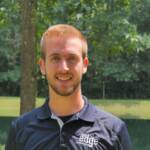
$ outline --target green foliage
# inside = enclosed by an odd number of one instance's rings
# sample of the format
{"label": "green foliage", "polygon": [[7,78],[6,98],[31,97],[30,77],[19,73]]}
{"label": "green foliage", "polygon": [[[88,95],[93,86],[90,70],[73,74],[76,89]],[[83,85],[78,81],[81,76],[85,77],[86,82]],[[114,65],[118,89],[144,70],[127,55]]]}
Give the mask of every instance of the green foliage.
{"label": "green foliage", "polygon": [[19,8],[17,4],[13,5],[14,3],[14,1],[1,1],[0,4],[0,14],[1,18],[0,25],[1,29],[0,27],[0,57],[1,61],[0,66],[1,70],[0,71],[1,76],[0,77],[0,82],[10,81],[14,82],[18,81],[20,76],[19,57],[19,47],[20,43],[19,28],[19,24],[16,23],[19,23],[19,18],[18,11],[19,13]]}
{"label": "green foliage", "polygon": [[[113,84],[113,88],[117,90],[120,89],[117,84],[121,82],[127,84],[126,88],[130,88],[130,83],[140,82],[142,86],[138,87],[147,91],[148,87],[145,90],[145,83],[150,77],[149,73],[150,63],[150,54],[149,15],[149,0],[91,0],[93,1],[85,0],[69,0],[65,1],[61,0],[44,0],[42,1],[37,1],[37,30],[36,34],[37,42],[37,60],[40,56],[40,49],[39,44],[42,33],[50,26],[59,23],[66,23],[74,25],[82,31],[87,38],[89,45],[89,56],[90,62],[89,69],[83,80],[83,89],[85,89],[85,94],[89,93],[102,92],[103,88],[102,87],[103,83],[107,83]],[[10,87],[10,82],[17,86],[20,79],[20,49],[19,51],[20,43],[20,9],[17,0],[13,0],[9,1],[0,1],[0,18],[1,16],[0,25],[0,60],[1,58],[0,67],[0,84],[4,86],[0,87],[0,92],[3,92]],[[41,78],[38,68],[37,71],[37,77],[39,85],[38,89],[40,94],[45,95],[46,88],[43,87],[44,83]],[[150,95],[147,93],[141,93],[143,95]],[[106,85],[105,89],[107,93],[107,84]],[[90,82],[90,87],[86,85]]]}
{"label": "green foliage", "polygon": [[126,63],[120,63],[122,62],[118,63],[113,62],[115,63],[109,63],[105,64],[103,70],[104,68],[103,72],[103,76],[108,76],[112,77],[116,79],[116,81],[126,81],[124,82],[132,81],[137,79],[137,76],[133,69],[131,67],[133,66],[131,66],[125,62]]}
{"label": "green foliage", "polygon": [[148,0],[131,0],[131,4],[130,7],[131,9],[130,20],[133,24],[137,25],[137,28],[140,33],[150,33],[150,14],[149,16],[150,12],[150,1]]}

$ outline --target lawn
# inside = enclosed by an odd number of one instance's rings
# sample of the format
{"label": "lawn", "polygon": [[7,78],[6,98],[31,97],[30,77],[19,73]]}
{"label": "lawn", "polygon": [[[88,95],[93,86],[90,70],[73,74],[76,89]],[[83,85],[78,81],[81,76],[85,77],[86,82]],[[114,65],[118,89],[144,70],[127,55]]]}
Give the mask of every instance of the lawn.
{"label": "lawn", "polygon": [[[133,146],[133,150],[150,150],[150,104],[150,100],[115,100],[117,101],[111,100],[91,100],[92,103],[96,105],[102,109],[106,110],[118,116],[123,119],[126,123],[130,134]],[[17,97],[0,97],[0,150],[4,150],[4,146],[7,136],[8,131],[10,124],[11,121],[16,118],[19,114],[19,98]],[[44,99],[40,98],[38,98],[36,103],[36,107],[41,106],[44,101]]]}
{"label": "lawn", "polygon": [[128,119],[150,119],[150,100],[92,100],[91,102],[97,106],[121,118]]}
{"label": "lawn", "polygon": [[[92,103],[105,110],[114,114],[115,115],[125,119],[150,119],[150,100],[91,100]],[[19,115],[19,108],[20,110],[19,101],[19,97],[0,97],[0,116],[4,116],[15,117]],[[36,104],[36,108],[37,107],[43,104],[44,100],[43,98],[37,98]]]}

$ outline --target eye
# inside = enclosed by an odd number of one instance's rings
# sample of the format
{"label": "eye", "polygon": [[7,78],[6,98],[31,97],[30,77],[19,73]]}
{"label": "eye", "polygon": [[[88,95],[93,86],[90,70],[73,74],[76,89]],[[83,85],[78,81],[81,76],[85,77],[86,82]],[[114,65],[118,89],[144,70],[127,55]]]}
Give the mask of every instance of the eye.
{"label": "eye", "polygon": [[77,61],[78,60],[76,56],[70,56],[68,59],[69,63],[75,64]]}
{"label": "eye", "polygon": [[58,56],[52,56],[50,59],[51,62],[55,63],[59,61],[60,59],[60,57]]}

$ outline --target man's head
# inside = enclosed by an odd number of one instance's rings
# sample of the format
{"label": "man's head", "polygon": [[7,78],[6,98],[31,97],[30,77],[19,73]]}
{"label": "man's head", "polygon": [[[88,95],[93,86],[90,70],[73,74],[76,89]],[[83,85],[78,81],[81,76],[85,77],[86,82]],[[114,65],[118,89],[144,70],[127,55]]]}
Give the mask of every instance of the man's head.
{"label": "man's head", "polygon": [[82,50],[83,58],[87,57],[88,46],[86,38],[84,36],[78,29],[71,25],[63,24],[60,24],[52,26],[45,32],[44,32],[43,36],[42,36],[40,45],[41,47],[41,56],[44,60],[45,59],[45,55],[46,51],[45,49],[46,43],[50,40],[52,40],[62,38],[72,37],[73,38],[79,38],[81,40],[82,46]]}
{"label": "man's head", "polygon": [[43,34],[41,42],[42,57],[40,60],[40,67],[42,74],[46,75],[46,76],[48,83],[50,92],[52,93],[52,92],[58,95],[64,96],[68,96],[76,92],[80,91],[80,84],[82,79],[82,75],[86,72],[88,64],[87,51],[87,44],[86,40],[80,31],[75,28],[75,27],[68,25],[56,25],[51,27]]}

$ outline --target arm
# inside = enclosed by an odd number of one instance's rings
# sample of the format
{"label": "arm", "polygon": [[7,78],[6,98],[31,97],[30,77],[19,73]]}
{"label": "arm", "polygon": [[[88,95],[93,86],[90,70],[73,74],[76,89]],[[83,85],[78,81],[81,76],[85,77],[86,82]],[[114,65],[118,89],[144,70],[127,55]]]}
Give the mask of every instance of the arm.
{"label": "arm", "polygon": [[122,125],[122,127],[120,131],[119,137],[120,141],[120,143],[122,146],[122,150],[132,150],[131,142],[128,132],[127,128],[124,122]]}

